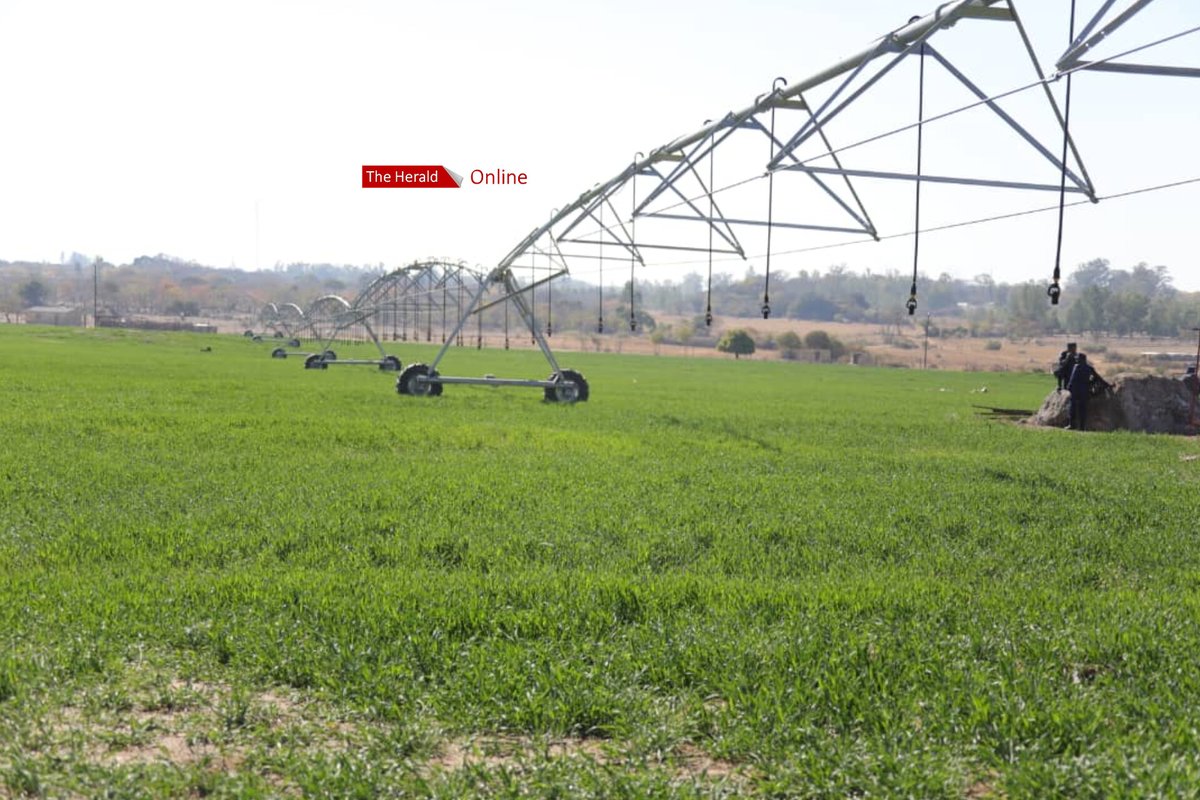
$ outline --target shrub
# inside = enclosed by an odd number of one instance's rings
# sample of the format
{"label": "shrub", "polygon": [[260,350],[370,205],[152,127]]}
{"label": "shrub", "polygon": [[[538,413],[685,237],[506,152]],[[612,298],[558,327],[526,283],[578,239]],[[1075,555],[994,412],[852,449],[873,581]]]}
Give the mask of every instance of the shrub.
{"label": "shrub", "polygon": [[717,349],[722,352],[734,353],[736,360],[743,354],[749,355],[755,352],[756,346],[753,338],[743,329],[734,329],[725,332],[717,344]]}
{"label": "shrub", "polygon": [[836,360],[845,354],[846,349],[843,343],[823,330],[818,329],[809,332],[804,338],[804,345],[810,349],[830,351],[832,359]]}
{"label": "shrub", "polygon": [[799,335],[794,332],[789,330],[779,335],[777,339],[778,346],[785,350],[797,350],[804,346],[804,342]]}

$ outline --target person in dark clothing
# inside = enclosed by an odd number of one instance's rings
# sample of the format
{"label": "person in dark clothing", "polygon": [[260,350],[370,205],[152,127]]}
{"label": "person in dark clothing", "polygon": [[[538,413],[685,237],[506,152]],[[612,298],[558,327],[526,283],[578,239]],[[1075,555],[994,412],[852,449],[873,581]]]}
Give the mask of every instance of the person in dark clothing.
{"label": "person in dark clothing", "polygon": [[1068,342],[1066,350],[1060,352],[1054,374],[1057,380],[1057,391],[1062,391],[1066,386],[1074,366],[1077,353],[1077,344],[1074,342]]}
{"label": "person in dark clothing", "polygon": [[1200,376],[1198,376],[1196,366],[1192,365],[1187,367],[1185,374],[1181,380],[1188,389],[1194,394],[1200,393]]}
{"label": "person in dark clothing", "polygon": [[1101,386],[1107,386],[1107,384],[1090,365],[1085,354],[1080,353],[1076,356],[1074,366],[1067,381],[1067,387],[1070,392],[1070,400],[1068,422],[1067,429],[1086,430],[1087,407],[1092,391],[1093,384]]}

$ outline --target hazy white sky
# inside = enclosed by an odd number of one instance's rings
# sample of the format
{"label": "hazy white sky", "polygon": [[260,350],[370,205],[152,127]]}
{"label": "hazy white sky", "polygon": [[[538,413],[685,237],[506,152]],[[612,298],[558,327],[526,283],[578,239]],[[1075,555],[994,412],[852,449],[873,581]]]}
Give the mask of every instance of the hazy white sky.
{"label": "hazy white sky", "polygon": [[[935,6],[930,0],[902,8],[888,0],[749,0],[737,4],[695,0],[385,2],[381,1],[0,2],[0,258],[57,261],[62,251],[98,254],[117,264],[158,251],[216,266],[265,267],[296,261],[397,265],[420,257],[442,256],[490,266],[551,212],[616,172],[632,157],[751,102],[778,75],[797,82]],[[1101,196],[1200,175],[1200,80],[1084,74],[1075,81],[1074,133]],[[1068,211],[1063,265],[1103,256],[1122,268],[1141,261],[1167,265],[1180,288],[1200,289],[1200,240],[1196,218],[1200,184]],[[923,273],[1044,281],[1053,267],[1055,213],[926,235],[921,242]],[[977,175],[1058,182],[1048,164],[1034,165],[974,116],[927,131],[929,159],[945,158],[947,174],[973,164]],[[971,22],[996,27],[996,33],[966,33],[965,24],[934,39],[992,94],[1034,79],[1007,24]],[[362,190],[362,164],[442,164],[461,174],[498,168],[528,173],[525,186],[468,186],[456,191]],[[929,188],[924,224],[935,225],[1056,203],[1051,193]],[[911,239],[777,256],[772,269],[911,270]],[[1100,53],[1106,55],[1200,24],[1197,0],[1157,0]],[[900,71],[836,143],[878,132],[915,114],[915,73]],[[1067,38],[1068,0],[1017,0],[1043,64],[1049,70]],[[911,186],[862,189],[882,234],[901,233],[912,228]],[[1193,35],[1132,60],[1200,65],[1200,36]],[[671,278],[705,266],[674,253],[642,273],[647,280]],[[965,96],[943,93],[931,80],[929,110],[952,107]],[[789,239],[777,251],[839,241],[814,235]],[[1079,0],[1080,25],[1101,0]],[[719,261],[717,269],[742,274],[748,263]],[[913,139],[897,137],[891,145],[910,158]]]}

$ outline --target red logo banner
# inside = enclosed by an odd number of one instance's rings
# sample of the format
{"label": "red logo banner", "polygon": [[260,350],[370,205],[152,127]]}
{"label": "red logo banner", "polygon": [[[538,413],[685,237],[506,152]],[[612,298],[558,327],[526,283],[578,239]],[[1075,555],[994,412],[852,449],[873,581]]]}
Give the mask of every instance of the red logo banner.
{"label": "red logo banner", "polygon": [[440,165],[362,165],[362,188],[460,188],[462,181],[462,177]]}

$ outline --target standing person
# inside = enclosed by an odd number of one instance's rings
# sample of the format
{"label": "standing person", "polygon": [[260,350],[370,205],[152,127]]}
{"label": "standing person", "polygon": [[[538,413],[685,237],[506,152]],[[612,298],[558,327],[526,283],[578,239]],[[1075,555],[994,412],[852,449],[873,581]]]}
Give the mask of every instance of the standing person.
{"label": "standing person", "polygon": [[1070,400],[1068,422],[1067,429],[1086,430],[1087,405],[1090,398],[1092,383],[1097,381],[1104,382],[1087,361],[1086,354],[1080,353],[1075,358],[1075,362],[1067,382],[1067,387],[1070,392]]}
{"label": "standing person", "polygon": [[1068,342],[1066,350],[1060,352],[1056,368],[1054,374],[1057,380],[1057,391],[1062,391],[1066,386],[1069,380],[1077,355],[1077,343],[1073,342]]}
{"label": "standing person", "polygon": [[1195,365],[1187,366],[1185,374],[1181,379],[1185,386],[1194,394],[1200,393],[1200,376],[1197,375],[1197,369]]}

